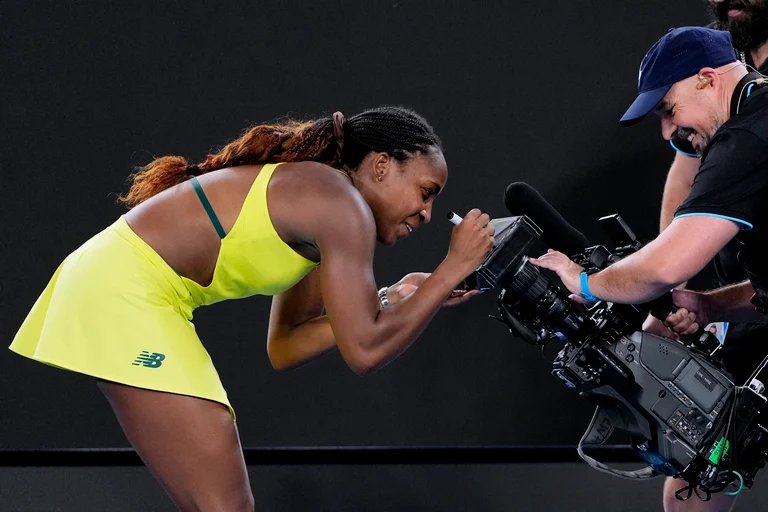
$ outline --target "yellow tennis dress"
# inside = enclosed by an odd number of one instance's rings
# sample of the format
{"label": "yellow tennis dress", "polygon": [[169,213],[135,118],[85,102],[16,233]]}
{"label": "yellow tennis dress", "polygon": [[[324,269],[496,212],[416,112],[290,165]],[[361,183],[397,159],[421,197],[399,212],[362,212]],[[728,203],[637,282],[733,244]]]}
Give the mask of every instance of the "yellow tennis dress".
{"label": "yellow tennis dress", "polygon": [[23,323],[9,348],[16,353],[50,365],[130,386],[197,397],[223,403],[234,413],[211,359],[199,339],[191,322],[195,308],[224,300],[281,293],[299,281],[318,264],[299,255],[280,239],[271,222],[266,201],[267,186],[277,164],[264,166],[251,187],[238,218],[229,233],[224,233],[199,183],[194,177],[193,185],[221,238],[221,246],[211,285],[204,287],[179,275],[146,243],[134,233],[123,216],[69,255],[59,267]]}

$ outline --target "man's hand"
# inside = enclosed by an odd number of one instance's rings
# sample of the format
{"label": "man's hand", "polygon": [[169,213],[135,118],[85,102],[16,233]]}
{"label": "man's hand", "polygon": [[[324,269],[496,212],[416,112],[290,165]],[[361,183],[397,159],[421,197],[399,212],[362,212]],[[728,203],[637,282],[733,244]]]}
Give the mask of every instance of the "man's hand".
{"label": "man's hand", "polygon": [[531,258],[529,261],[533,264],[540,267],[555,271],[567,289],[574,294],[578,294],[582,291],[580,283],[580,276],[584,268],[570,260],[566,255],[560,252],[549,249],[547,253],[538,258]]}
{"label": "man's hand", "polygon": [[675,340],[678,340],[678,334],[668,327],[660,320],[649,314],[642,326],[642,331],[652,334]]}
{"label": "man's hand", "polygon": [[689,290],[673,290],[673,302],[679,308],[676,312],[672,313],[666,318],[664,323],[672,330],[679,335],[683,336],[693,334],[698,331],[700,327],[705,326],[709,323],[710,312],[706,294],[701,293]]}
{"label": "man's hand", "polygon": [[[392,286],[388,287],[387,296],[390,304],[394,304],[406,298],[418,289],[418,287],[432,274],[421,272],[415,272],[408,274]],[[479,291],[475,290],[466,291],[464,290],[454,290],[448,298],[443,302],[443,306],[452,306],[460,304],[479,294]]]}

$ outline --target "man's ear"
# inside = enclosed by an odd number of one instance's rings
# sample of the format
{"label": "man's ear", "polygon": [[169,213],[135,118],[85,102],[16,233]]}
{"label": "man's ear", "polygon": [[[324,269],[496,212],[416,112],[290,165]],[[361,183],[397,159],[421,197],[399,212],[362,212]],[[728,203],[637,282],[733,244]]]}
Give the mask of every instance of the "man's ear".
{"label": "man's ear", "polygon": [[699,90],[702,90],[711,84],[716,80],[717,74],[715,70],[711,68],[702,68],[699,72],[697,76],[698,81],[695,87]]}

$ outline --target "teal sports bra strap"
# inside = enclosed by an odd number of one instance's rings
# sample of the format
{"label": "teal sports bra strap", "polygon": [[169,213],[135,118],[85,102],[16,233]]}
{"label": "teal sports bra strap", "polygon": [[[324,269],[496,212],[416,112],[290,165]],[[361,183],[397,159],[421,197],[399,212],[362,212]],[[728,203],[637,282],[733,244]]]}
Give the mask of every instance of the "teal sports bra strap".
{"label": "teal sports bra strap", "polygon": [[226,234],[218,218],[215,213],[202,188],[197,177],[192,177],[190,181],[196,193],[211,221],[217,233],[221,239],[225,238]]}

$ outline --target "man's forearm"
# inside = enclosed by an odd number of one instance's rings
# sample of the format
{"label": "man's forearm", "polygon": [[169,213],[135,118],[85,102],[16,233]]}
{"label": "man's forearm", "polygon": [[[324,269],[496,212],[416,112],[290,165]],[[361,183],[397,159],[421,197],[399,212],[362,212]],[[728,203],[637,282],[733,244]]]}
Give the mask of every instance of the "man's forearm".
{"label": "man's forearm", "polygon": [[709,321],[720,321],[754,323],[768,323],[768,315],[757,311],[750,300],[754,293],[754,289],[749,281],[740,283],[713,290],[705,293],[709,316]]}
{"label": "man's forearm", "polygon": [[631,256],[612,265],[606,269],[589,277],[589,287],[592,294],[600,299],[612,302],[640,304],[651,300],[668,291],[678,283],[667,282],[646,259]]}
{"label": "man's forearm", "polygon": [[676,152],[675,158],[670,168],[664,188],[660,218],[660,232],[663,232],[671,223],[674,219],[674,214],[678,207],[682,204],[689,194],[700,163],[698,159],[686,156]]}
{"label": "man's forearm", "polygon": [[[686,156],[678,152],[675,157],[668,174],[663,193],[661,210],[660,215],[660,233],[664,231],[673,221],[676,210],[685,200],[690,193],[693,183],[694,178],[698,170],[700,160]],[[686,287],[687,281],[679,284],[676,288],[682,289]]]}
{"label": "man's forearm", "polygon": [[677,209],[683,202],[690,193],[691,186],[691,182],[688,182],[681,178],[675,179],[670,174],[670,179],[666,182],[664,190],[660,215],[660,227],[659,231],[662,232],[669,226],[674,219],[674,215]]}

